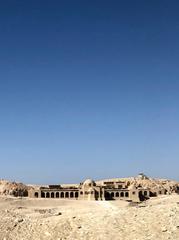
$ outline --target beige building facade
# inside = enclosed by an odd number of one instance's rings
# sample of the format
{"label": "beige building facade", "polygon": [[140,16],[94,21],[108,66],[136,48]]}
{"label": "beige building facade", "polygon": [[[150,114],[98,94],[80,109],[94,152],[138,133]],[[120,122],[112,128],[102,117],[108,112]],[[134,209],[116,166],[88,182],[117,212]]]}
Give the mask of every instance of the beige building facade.
{"label": "beige building facade", "polygon": [[139,187],[137,188],[133,185],[127,186],[125,182],[119,181],[106,181],[98,183],[90,179],[88,179],[78,185],[70,185],[66,186],[56,185],[51,185],[44,187],[40,187],[33,189],[29,189],[28,196],[32,198],[46,198],[65,199],[88,200],[96,200],[100,201],[109,200],[125,200],[131,202],[139,202],[149,198],[153,196],[156,196],[160,194],[166,194],[165,190],[155,189],[155,192],[151,189]]}

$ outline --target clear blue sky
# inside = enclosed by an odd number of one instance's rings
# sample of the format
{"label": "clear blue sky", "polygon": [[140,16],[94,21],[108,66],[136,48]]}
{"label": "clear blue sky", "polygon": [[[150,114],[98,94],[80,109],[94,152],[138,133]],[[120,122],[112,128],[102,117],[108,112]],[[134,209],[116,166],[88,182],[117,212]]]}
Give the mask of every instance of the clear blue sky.
{"label": "clear blue sky", "polygon": [[153,0],[148,1],[138,0],[129,0],[125,1],[115,0],[110,1],[103,0],[59,1],[35,0],[27,1],[8,0],[1,1],[0,8],[0,163],[0,178],[35,183],[47,183],[78,182],[90,177],[96,179],[137,175],[138,172],[143,172],[151,176],[179,179],[179,6],[179,1]]}

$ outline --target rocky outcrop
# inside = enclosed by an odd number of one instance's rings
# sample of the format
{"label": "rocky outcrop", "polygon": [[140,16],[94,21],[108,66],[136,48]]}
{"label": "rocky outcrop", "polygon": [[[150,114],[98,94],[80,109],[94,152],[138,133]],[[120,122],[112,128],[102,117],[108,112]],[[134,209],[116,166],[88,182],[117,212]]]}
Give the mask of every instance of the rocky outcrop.
{"label": "rocky outcrop", "polygon": [[136,187],[137,188],[141,187],[144,188],[152,189],[152,191],[165,191],[169,194],[176,192],[179,193],[179,182],[171,180],[165,179],[161,179],[151,178],[142,173],[140,173],[137,177],[123,178],[118,178],[108,179],[97,181],[95,182],[98,184],[102,184],[105,182],[122,182],[125,186],[129,187],[131,185]]}
{"label": "rocky outcrop", "polygon": [[0,195],[4,195],[21,196],[28,196],[28,191],[30,188],[22,183],[12,182],[5,180],[0,180]]}

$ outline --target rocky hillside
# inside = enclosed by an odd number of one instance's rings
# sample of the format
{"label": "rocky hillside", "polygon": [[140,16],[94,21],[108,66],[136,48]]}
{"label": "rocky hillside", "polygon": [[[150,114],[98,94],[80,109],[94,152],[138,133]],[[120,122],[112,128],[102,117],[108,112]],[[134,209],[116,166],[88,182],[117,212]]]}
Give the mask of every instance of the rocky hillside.
{"label": "rocky hillside", "polygon": [[25,185],[22,183],[12,182],[5,180],[0,180],[0,195],[4,195],[21,196],[27,196],[29,187]]}
{"label": "rocky hillside", "polygon": [[175,181],[165,179],[161,179],[145,178],[135,178],[130,181],[130,184],[134,184],[137,188],[138,187],[142,186],[140,187],[150,188],[154,190],[161,189],[161,190],[164,189],[169,193],[176,192],[179,190],[179,183]]}
{"label": "rocky hillside", "polygon": [[99,184],[103,184],[105,182],[121,182],[125,183],[126,186],[134,185],[136,187],[152,188],[154,190],[165,189],[168,193],[177,192],[179,193],[179,182],[171,180],[165,179],[160,179],[152,178],[148,177],[142,173],[137,176],[138,177],[125,178],[121,178],[107,179],[99,181],[95,181]]}

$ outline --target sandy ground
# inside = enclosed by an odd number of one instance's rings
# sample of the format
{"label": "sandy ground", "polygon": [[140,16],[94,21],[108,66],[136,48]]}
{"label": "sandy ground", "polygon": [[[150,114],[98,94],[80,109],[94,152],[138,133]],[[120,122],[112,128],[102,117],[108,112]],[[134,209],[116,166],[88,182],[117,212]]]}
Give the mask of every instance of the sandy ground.
{"label": "sandy ground", "polygon": [[163,240],[168,239],[175,240],[179,240],[179,195],[172,195],[158,198],[154,198],[137,206],[132,206],[123,201],[93,201],[65,200],[47,199],[24,199],[1,197],[0,200],[0,240],[54,240],[59,240],[68,239],[73,240],[77,239],[114,240],[150,240],[148,239]]}

